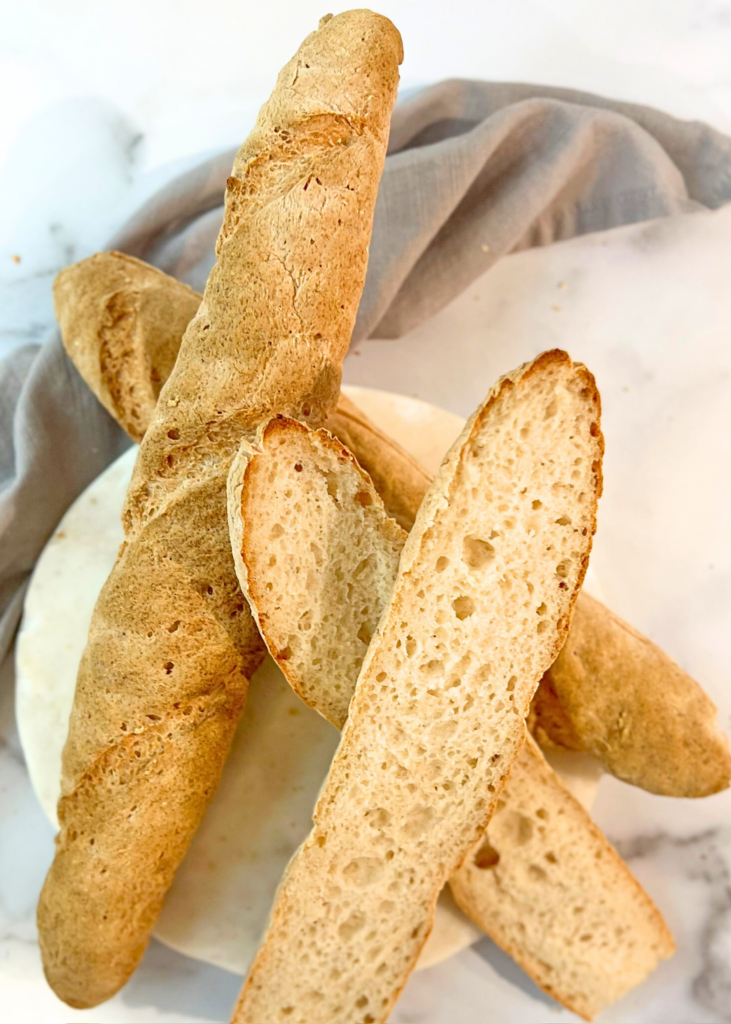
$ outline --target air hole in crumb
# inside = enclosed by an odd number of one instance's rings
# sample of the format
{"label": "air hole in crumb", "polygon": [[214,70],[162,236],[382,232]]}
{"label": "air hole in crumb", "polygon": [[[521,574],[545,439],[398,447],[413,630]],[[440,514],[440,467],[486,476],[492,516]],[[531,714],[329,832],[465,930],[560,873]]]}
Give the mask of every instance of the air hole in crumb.
{"label": "air hole in crumb", "polygon": [[558,408],[558,404],[555,397],[549,404],[546,408],[544,415],[544,420],[552,417],[557,414]]}
{"label": "air hole in crumb", "polygon": [[179,430],[175,429],[168,430],[167,436],[172,440],[176,440],[180,439],[180,434]]}
{"label": "air hole in crumb", "polygon": [[339,926],[338,931],[341,938],[346,941],[354,937],[364,926],[366,922],[365,915],[361,912],[357,911],[353,911],[345,921]]}
{"label": "air hole in crumb", "polygon": [[531,878],[536,881],[544,881],[547,877],[546,873],[544,869],[537,865],[529,865],[528,872]]}
{"label": "air hole in crumb", "polygon": [[372,503],[372,498],[370,494],[366,491],[360,491],[355,496],[355,501],[363,507],[369,507]]}
{"label": "air hole in crumb", "polygon": [[544,820],[548,818],[548,814],[546,810],[540,807],[536,812],[536,816],[540,819]]}
{"label": "air hole in crumb", "polygon": [[546,620],[542,620],[537,624],[536,631],[539,635],[543,633],[548,629],[549,624]]}
{"label": "air hole in crumb", "polygon": [[288,646],[283,649],[277,654],[277,660],[282,661],[286,661],[291,660],[292,654],[291,648]]}
{"label": "air hole in crumb", "polygon": [[295,463],[294,468],[295,472],[301,473],[303,471],[303,467],[301,463]]}
{"label": "air hole in crumb", "polygon": [[513,692],[515,688],[517,681],[517,677],[514,675],[509,678],[509,679],[506,685],[507,692]]}
{"label": "air hole in crumb", "polygon": [[175,620],[171,625],[167,627],[169,633],[173,633],[177,631],[181,623],[181,620]]}
{"label": "air hole in crumb", "polygon": [[566,516],[562,516],[556,520],[556,524],[562,526],[566,526],[571,525],[571,519]]}
{"label": "air hole in crumb", "polygon": [[377,682],[384,682],[387,678],[387,673],[383,672],[381,672],[377,674],[376,679]]}
{"label": "air hole in crumb", "polygon": [[545,855],[545,859],[548,863],[555,864],[557,863],[557,856],[552,852],[550,852]]}
{"label": "air hole in crumb", "polygon": [[357,1008],[361,1009],[365,1007],[368,1003],[368,997],[364,995],[357,999],[355,1004]]}
{"label": "air hole in crumb", "polygon": [[474,600],[468,596],[461,596],[452,601],[452,606],[458,619],[463,620],[474,614],[476,607]]}
{"label": "air hole in crumb", "polygon": [[431,659],[426,664],[421,666],[422,670],[431,676],[436,676],[443,672],[444,668],[443,662],[437,659]]}
{"label": "air hole in crumb", "polygon": [[173,670],[174,666],[174,662],[168,661],[165,665],[164,667],[166,672],[166,674],[171,674]]}
{"label": "air hole in crumb", "polygon": [[270,539],[276,539],[282,536],[285,532],[284,528],[280,523],[275,523],[270,532]]}
{"label": "air hole in crumb", "polygon": [[368,622],[362,622],[357,634],[359,640],[367,646],[370,644],[372,634]]}
{"label": "air hole in crumb", "polygon": [[571,564],[570,559],[563,559],[556,567],[556,574],[560,579],[565,579],[568,574],[569,568]]}
{"label": "air hole in crumb", "polygon": [[450,560],[445,556],[440,556],[436,563],[436,571],[440,573],[444,571],[450,564]]}
{"label": "air hole in crumb", "polygon": [[463,542],[463,551],[462,560],[470,569],[482,569],[495,559],[495,551],[493,546],[487,541],[473,535],[468,535]]}
{"label": "air hole in crumb", "polygon": [[474,859],[474,863],[477,868],[483,870],[495,867],[499,863],[500,855],[489,843],[485,842],[479,849],[475,855]]}
{"label": "air hole in crumb", "polygon": [[532,509],[535,510],[542,508],[543,503],[538,499],[537,499],[532,502]]}

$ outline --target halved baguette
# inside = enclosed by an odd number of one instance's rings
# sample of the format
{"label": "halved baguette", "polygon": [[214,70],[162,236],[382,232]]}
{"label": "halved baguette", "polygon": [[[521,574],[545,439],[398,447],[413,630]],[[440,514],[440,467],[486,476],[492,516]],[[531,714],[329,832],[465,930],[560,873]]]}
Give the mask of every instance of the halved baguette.
{"label": "halved baguette", "polygon": [[241,438],[278,411],[321,424],[333,410],[339,391],[342,360],[348,345],[365,276],[375,200],[384,159],[402,52],[400,35],[388,19],[364,10],[324,19],[281,72],[251,134],[238,153],[227,186],[224,221],[202,304],[186,331],[175,365],[141,444],[123,515],[125,542],[96,606],[80,668],[64,755],[57,849],[39,900],[38,926],[46,978],[59,996],[74,1007],[90,1007],[114,994],[138,965],[172,879],[218,783],[246,695],[249,677],[263,656],[263,646],[239,588],[231,555],[226,510],[226,479]]}
{"label": "halved baguette", "polygon": [[529,735],[510,775],[489,826],[451,878],[450,885],[457,904],[524,968],[540,987],[574,1013],[589,1021],[640,983],[658,964],[675,953],[675,943],[662,915],[580,803],[568,791],[546,761],[534,740]]}
{"label": "halved baguette", "polygon": [[[265,938],[241,994],[233,1020],[251,1023],[385,1021],[431,929],[437,894],[484,830],[525,735],[524,721],[535,687],[565,638],[573,605],[585,573],[595,527],[603,445],[599,423],[599,397],[591,374],[560,351],[548,352],[498,382],[450,451],[423,503],[401,556],[398,578],[363,663],[340,744],[314,814],[314,829],[286,870]],[[279,523],[271,522],[273,564],[261,584],[285,589],[293,566],[276,564]],[[230,511],[244,503],[240,463],[230,477]],[[339,500],[336,480],[321,480],[320,502]],[[246,523],[231,544],[247,558],[248,536]],[[331,539],[313,534],[309,541],[331,553]],[[353,500],[367,505],[372,495],[358,492]],[[276,421],[264,429],[276,444]],[[296,515],[299,495],[286,493]],[[336,545],[357,544],[357,538],[345,536]],[[254,452],[244,443],[241,460]],[[276,473],[266,477],[277,488]]]}
{"label": "halved baguette", "polygon": [[[342,728],[367,646],[390,596],[406,534],[390,519],[371,480],[338,441],[322,430],[313,433],[294,421],[281,421],[261,438],[261,452],[232,468],[232,535],[242,537],[241,520],[247,522],[245,553],[234,543],[234,557],[268,647],[297,694],[337,726]],[[457,903],[547,991],[566,1007],[589,1019],[640,981],[674,948],[662,917],[581,805],[570,795],[529,736],[507,780],[495,815],[476,847],[450,879]],[[272,557],[287,586],[269,588]],[[327,550],[321,549],[321,537],[330,538]],[[291,498],[302,506],[296,514]]]}

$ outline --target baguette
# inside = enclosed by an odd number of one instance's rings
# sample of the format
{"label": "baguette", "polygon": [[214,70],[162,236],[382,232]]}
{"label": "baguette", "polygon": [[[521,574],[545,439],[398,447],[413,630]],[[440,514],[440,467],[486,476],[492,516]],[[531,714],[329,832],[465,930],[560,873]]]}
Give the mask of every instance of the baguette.
{"label": "baguette", "polygon": [[362,10],[324,20],[285,68],[236,159],[227,187],[224,221],[203,301],[190,325],[139,452],[123,516],[125,539],[116,565],[97,602],[80,671],[64,756],[56,855],[42,892],[37,917],[46,978],[60,997],[75,1007],[90,1007],[115,994],[138,964],[167,890],[218,781],[244,700],[249,678],[263,655],[263,646],[239,589],[231,555],[226,513],[226,477],[240,440],[276,411],[321,424],[337,402],[343,356],[349,340],[364,279],[377,187],[383,163],[402,53],[400,36],[389,20]]}
{"label": "baguette", "polygon": [[[542,745],[592,753],[607,771],[626,782],[665,796],[700,797],[726,788],[731,780],[731,756],[728,741],[718,726],[716,709],[701,687],[656,645],[582,592],[566,646],[539,686],[530,718],[531,728]],[[151,418],[160,384],[173,366],[182,333],[202,298],[177,281],[138,260],[115,253],[98,254],[61,272],[54,288],[55,305],[66,349],[94,393],[134,440],[140,440]],[[408,532],[433,477],[371,422],[344,394],[326,426],[354,453],[373,480],[391,516]]]}
{"label": "baguette", "polygon": [[[232,536],[241,537],[246,522],[245,553],[233,544],[239,578],[246,583],[265,642],[295,691],[310,705],[342,729],[362,662],[394,583],[406,534],[389,518],[372,482],[339,442],[322,430],[313,432],[290,420],[264,436],[261,453],[232,468]],[[452,890],[460,907],[522,966],[538,985],[569,1009],[589,1019],[644,978],[674,948],[663,919],[581,805],[573,799],[529,737],[506,783],[495,816],[462,866],[451,877]],[[281,586],[271,589],[271,557],[276,558]],[[285,492],[293,491],[302,507],[296,516]],[[312,535],[330,539],[327,551],[309,541]],[[326,489],[336,500],[317,500]]]}
{"label": "baguette", "polygon": [[716,708],[701,687],[656,645],[586,594],[577,606],[568,641],[541,682],[532,706],[531,729],[545,747],[551,742],[566,749],[590,752],[606,770],[624,781],[660,795],[679,797],[704,797],[727,788],[731,779],[731,757],[728,740],[719,727]]}
{"label": "baguette", "polygon": [[[549,352],[497,383],[451,450],[424,501],[402,554],[396,583],[365,657],[338,750],[314,814],[313,831],[290,863],[280,887],[271,922],[241,994],[233,1019],[241,1024],[385,1021],[431,929],[437,894],[485,828],[525,734],[524,721],[537,681],[559,651],[589,559],[600,487],[603,441],[598,423],[599,397],[590,373],[561,352]],[[272,588],[289,578],[291,567],[274,564],[268,570]],[[245,498],[236,488],[240,464],[231,476],[230,510]],[[231,538],[246,563],[246,522],[241,536]],[[329,501],[328,484],[337,491],[337,480],[325,480],[318,500]],[[326,537],[312,535],[311,542],[327,550]],[[253,454],[244,441],[242,459]],[[341,547],[359,538],[343,537]],[[276,435],[277,422],[264,431]],[[365,492],[355,500],[367,505]]]}
{"label": "baguette", "polygon": [[96,254],[61,271],[54,281],[54,307],[65,348],[84,380],[107,410],[137,443],[141,441],[152,418],[161,388],[172,372],[185,330],[199,308],[202,296],[186,286],[144,262],[118,252]]}

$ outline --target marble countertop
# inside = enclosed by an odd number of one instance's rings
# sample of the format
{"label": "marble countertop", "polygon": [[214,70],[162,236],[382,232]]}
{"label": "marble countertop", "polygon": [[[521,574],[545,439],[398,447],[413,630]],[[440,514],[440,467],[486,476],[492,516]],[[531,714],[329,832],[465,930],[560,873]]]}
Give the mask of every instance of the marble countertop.
{"label": "marble countertop", "polygon": [[[731,733],[731,543],[727,521],[731,498],[731,298],[731,208],[625,228],[507,257],[430,322],[399,341],[360,344],[346,360],[346,381],[412,394],[466,416],[499,373],[545,348],[561,345],[592,367],[602,391],[607,442],[606,485],[593,561],[610,605],[667,649],[712,694],[724,728]],[[201,152],[231,146],[244,136],[279,67],[326,9],[307,0],[259,5],[130,0],[123,6],[29,0],[5,15],[0,61],[4,103],[0,116],[0,357],[19,344],[43,340],[53,322],[49,285],[59,268],[100,248],[133,208]],[[731,133],[731,0],[542,0],[490,5],[469,0],[452,5],[384,1],[379,7],[399,24],[406,41],[405,86],[455,75],[567,85],[651,104]],[[677,956],[599,1020],[619,1024],[717,1024],[731,1020],[731,792],[696,802],[661,799],[604,778],[594,814],[665,914],[678,942]],[[52,854],[53,835],[30,788],[14,724],[12,667],[7,661],[0,672],[0,996],[5,1016],[21,1024],[225,1021],[241,981],[237,977],[180,956],[153,942],[135,978],[113,1001],[92,1011],[72,1011],[57,1000],[43,981],[35,929],[35,901]],[[537,1024],[575,1020],[538,992],[487,938],[455,959],[412,977],[392,1017],[394,1024]]]}

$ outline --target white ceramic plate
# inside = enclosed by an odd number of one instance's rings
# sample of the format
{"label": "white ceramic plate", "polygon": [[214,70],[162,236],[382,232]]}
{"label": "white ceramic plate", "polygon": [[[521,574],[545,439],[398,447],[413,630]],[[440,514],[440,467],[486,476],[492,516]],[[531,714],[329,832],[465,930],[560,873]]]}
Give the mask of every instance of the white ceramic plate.
{"label": "white ceramic plate", "polygon": [[[268,657],[254,678],[221,783],[169,893],[154,933],[163,943],[187,955],[243,975],[257,947],[279,879],[288,860],[309,831],[314,803],[338,742],[338,732],[297,698],[272,660]],[[61,758],[78,668],[96,598],[113,565],[122,537],[120,513],[136,454],[133,447],[104,471],[70,507],[39,559],[26,597],[23,620],[17,643],[17,718],[32,785],[47,816],[56,824]],[[365,388],[345,388],[348,395],[386,432],[434,472],[464,424],[462,418],[415,399]],[[440,898],[434,930],[422,953],[419,968],[445,960],[477,939],[482,933],[457,909],[446,891]],[[598,775],[593,764],[574,757],[554,765],[577,797],[588,806],[593,801]]]}

